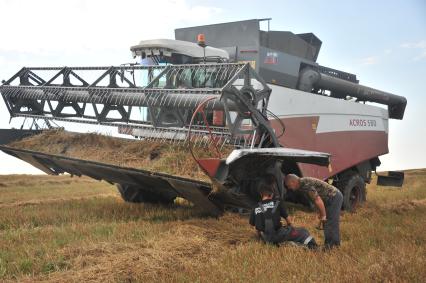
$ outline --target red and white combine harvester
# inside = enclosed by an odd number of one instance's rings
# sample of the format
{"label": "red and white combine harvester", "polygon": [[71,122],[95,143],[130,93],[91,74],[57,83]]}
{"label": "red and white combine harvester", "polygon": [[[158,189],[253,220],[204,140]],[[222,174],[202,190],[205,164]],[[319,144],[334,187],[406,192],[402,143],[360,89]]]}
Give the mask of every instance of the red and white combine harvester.
{"label": "red and white combine harvester", "polygon": [[[275,175],[280,196],[288,200],[309,204],[303,197],[287,192],[282,184],[283,175],[290,173],[315,177],[332,182],[344,193],[344,209],[351,210],[366,199],[365,184],[370,182],[372,172],[380,165],[379,156],[388,153],[388,119],[403,119],[406,103],[406,98],[358,84],[356,75],[325,67],[316,63],[322,42],[313,33],[295,34],[285,31],[260,30],[260,19],[187,28],[175,29],[175,39],[144,40],[130,49],[139,63],[114,67],[47,67],[23,68],[0,87],[0,91],[12,118],[33,119],[33,125],[43,124],[51,128],[51,121],[93,124],[118,127],[120,133],[142,139],[186,143],[190,152],[195,147],[205,147],[217,153],[217,158],[194,158],[213,182],[209,183],[160,173],[8,147],[6,143],[37,133],[41,130],[2,130],[0,134],[1,150],[33,165],[50,174],[69,173],[75,175],[85,175],[117,184],[124,199],[130,201],[145,201],[170,202],[177,197],[182,197],[216,215],[226,207],[251,208],[257,201],[256,187],[259,179],[267,173]],[[387,176],[379,176],[380,184],[402,185],[403,173],[392,172]],[[221,157],[219,148],[234,148],[229,156]]]}

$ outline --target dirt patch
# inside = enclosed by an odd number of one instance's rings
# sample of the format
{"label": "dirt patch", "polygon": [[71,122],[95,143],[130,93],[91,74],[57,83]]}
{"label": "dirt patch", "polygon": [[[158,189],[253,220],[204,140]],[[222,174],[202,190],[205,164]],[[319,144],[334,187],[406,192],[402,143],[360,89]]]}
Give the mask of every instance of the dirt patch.
{"label": "dirt patch", "polygon": [[0,187],[7,187],[7,185],[3,183],[0,183]]}
{"label": "dirt patch", "polygon": [[[186,145],[178,145],[148,141],[132,140],[112,137],[94,133],[83,134],[79,133],[72,133],[61,130],[50,130],[34,136],[9,144],[10,147],[29,150],[81,159],[106,163],[120,166],[141,169],[207,181],[209,180],[194,161]],[[210,151],[203,148],[196,148],[196,155],[200,157],[211,157]],[[225,155],[229,153],[231,149],[223,149]]]}
{"label": "dirt patch", "polygon": [[384,205],[383,208],[384,208],[393,212],[397,214],[403,214],[410,211],[414,210],[420,207],[426,207],[426,199],[423,199],[419,200],[411,200],[401,201]]}

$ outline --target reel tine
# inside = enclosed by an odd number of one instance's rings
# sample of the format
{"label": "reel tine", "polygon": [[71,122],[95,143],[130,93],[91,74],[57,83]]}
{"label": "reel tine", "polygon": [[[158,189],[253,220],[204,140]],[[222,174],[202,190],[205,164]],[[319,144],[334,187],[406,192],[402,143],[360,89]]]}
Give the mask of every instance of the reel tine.
{"label": "reel tine", "polygon": [[168,134],[169,134],[169,133],[163,130],[162,129],[161,136],[161,141],[164,142],[169,142],[170,138]]}
{"label": "reel tine", "polygon": [[148,141],[151,142],[153,141],[154,131],[154,129],[152,129],[148,131]]}
{"label": "reel tine", "polygon": [[194,145],[198,146],[199,146],[199,145],[201,142],[201,140],[199,136],[198,137],[196,141],[196,144]]}

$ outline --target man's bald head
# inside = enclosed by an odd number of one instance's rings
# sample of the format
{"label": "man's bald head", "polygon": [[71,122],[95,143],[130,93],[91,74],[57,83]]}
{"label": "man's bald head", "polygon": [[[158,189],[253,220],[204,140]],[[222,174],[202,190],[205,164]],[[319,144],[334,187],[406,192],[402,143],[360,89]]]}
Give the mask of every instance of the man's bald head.
{"label": "man's bald head", "polygon": [[300,185],[299,180],[300,179],[297,175],[293,174],[287,174],[284,180],[286,187],[291,190],[294,190],[298,189]]}

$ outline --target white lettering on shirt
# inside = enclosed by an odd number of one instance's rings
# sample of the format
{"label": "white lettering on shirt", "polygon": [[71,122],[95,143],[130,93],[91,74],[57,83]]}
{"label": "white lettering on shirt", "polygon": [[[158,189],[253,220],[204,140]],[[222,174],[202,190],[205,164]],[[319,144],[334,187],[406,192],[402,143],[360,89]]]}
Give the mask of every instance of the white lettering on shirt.
{"label": "white lettering on shirt", "polygon": [[[274,201],[271,201],[271,202],[263,204],[262,205],[264,210],[266,211],[268,209],[273,209],[274,207]],[[263,213],[262,212],[262,211],[260,207],[256,207],[258,208],[255,208],[255,214]]]}

